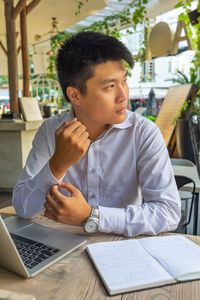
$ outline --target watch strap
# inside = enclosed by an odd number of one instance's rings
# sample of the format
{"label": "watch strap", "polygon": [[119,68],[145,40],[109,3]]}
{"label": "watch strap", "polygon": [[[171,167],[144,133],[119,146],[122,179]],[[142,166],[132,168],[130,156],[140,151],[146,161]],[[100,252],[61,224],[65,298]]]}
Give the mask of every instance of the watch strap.
{"label": "watch strap", "polygon": [[99,222],[99,215],[100,215],[99,211],[99,207],[97,205],[96,207],[92,207],[91,213],[88,219],[90,218],[94,218],[98,219]]}
{"label": "watch strap", "polygon": [[86,228],[88,222],[92,221],[96,223],[97,225],[97,230],[96,228],[95,232],[98,230],[100,215],[99,207],[97,205],[96,207],[92,207],[92,209],[90,215],[87,220],[83,223],[83,228],[84,226],[85,231],[87,231]]}

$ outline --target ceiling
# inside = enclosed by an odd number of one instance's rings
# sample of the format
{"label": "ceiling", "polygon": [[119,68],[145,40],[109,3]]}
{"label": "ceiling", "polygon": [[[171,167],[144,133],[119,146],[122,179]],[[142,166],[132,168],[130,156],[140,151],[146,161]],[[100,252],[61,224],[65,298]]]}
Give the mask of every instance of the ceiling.
{"label": "ceiling", "polygon": [[[78,28],[79,28],[83,26],[90,26],[92,23],[103,20],[106,16],[112,15],[123,10],[127,5],[133,1],[134,0],[123,0],[119,2],[119,0],[107,0],[107,6],[106,6],[101,10],[90,16],[78,22],[74,25],[68,28],[67,31],[72,32],[77,32]],[[158,0],[151,0],[148,2],[156,1]],[[134,11],[134,8],[130,10]]]}
{"label": "ceiling", "polygon": [[[103,20],[105,16],[111,15],[123,10],[132,0],[81,0],[84,4],[80,11],[80,15],[76,16],[77,7],[80,0],[42,0],[30,13],[27,17],[28,41],[29,47],[33,49],[34,59],[35,60],[34,65],[37,70],[38,74],[43,73],[47,66],[47,54],[50,47],[50,40],[51,34],[48,32],[52,30],[52,19],[53,17],[57,19],[58,23],[57,27],[59,31],[65,31],[76,32],[81,26],[88,26],[97,21]],[[168,1],[164,0],[149,0],[146,8],[148,17],[152,19],[158,15],[170,10],[173,9],[174,5],[180,1],[178,0],[172,0]],[[6,48],[6,35],[4,11],[4,1],[0,1],[0,40]],[[0,47],[0,75],[7,75],[7,58]],[[22,74],[22,70],[21,55],[18,55],[18,62],[19,74]],[[33,37],[38,34],[42,36],[41,41],[36,41]],[[19,32],[19,15],[16,20],[16,31]],[[17,40],[17,48],[20,43],[20,34]],[[15,6],[19,0],[14,0]],[[31,1],[33,0],[27,0],[27,6]]]}
{"label": "ceiling", "polygon": [[[101,10],[106,6],[107,2],[106,0],[82,0],[84,4],[80,11],[80,13],[77,17],[75,14],[78,6],[79,0],[42,0],[30,13],[27,17],[28,39],[29,44],[35,43],[34,35],[39,34],[47,38],[46,34],[51,30],[51,26],[52,18],[55,17],[58,22],[58,30],[62,31],[78,22],[79,21],[87,17],[97,11]],[[5,41],[5,35],[6,29],[5,29],[4,6],[4,1],[0,0],[0,40]],[[16,31],[20,32],[19,27],[19,15],[16,20]],[[15,6],[19,0],[14,0]],[[32,0],[27,0],[27,6],[31,1]]]}
{"label": "ceiling", "polygon": [[[133,1],[134,0],[107,0],[107,6],[106,6],[101,10],[90,16],[78,22],[74,25],[70,26],[66,31],[71,32],[77,32],[80,27],[85,26],[90,26],[92,23],[103,20],[106,16],[112,15],[117,13],[123,10],[127,5]],[[158,15],[168,11],[172,10],[177,3],[181,1],[179,0],[172,0],[168,1],[164,0],[148,0],[148,2],[146,6],[147,16],[151,19],[155,18]],[[131,8],[130,11],[133,12],[135,8]],[[184,4],[187,0],[183,0]]]}
{"label": "ceiling", "polygon": [[[80,0],[42,0],[30,13],[27,17],[28,39],[29,45],[37,43],[33,36],[38,34],[42,36],[43,40],[49,39],[51,37],[47,33],[52,30],[51,22],[53,17],[57,19],[58,23],[57,27],[59,31],[63,31],[67,29],[67,31],[76,32],[80,26],[90,26],[93,22],[101,20],[106,16],[111,15],[119,11],[121,11],[133,0],[81,0],[84,4],[80,11],[80,15],[76,16],[77,7]],[[168,1],[164,0],[149,0],[147,6],[147,15],[151,18],[160,13],[172,9],[179,0],[172,0]],[[0,1],[0,39],[5,45],[5,35],[6,31],[5,27],[4,8],[4,1]],[[19,31],[19,17],[16,18],[16,31]],[[15,6],[19,0],[14,0]],[[31,1],[32,0],[27,0],[27,6]]]}

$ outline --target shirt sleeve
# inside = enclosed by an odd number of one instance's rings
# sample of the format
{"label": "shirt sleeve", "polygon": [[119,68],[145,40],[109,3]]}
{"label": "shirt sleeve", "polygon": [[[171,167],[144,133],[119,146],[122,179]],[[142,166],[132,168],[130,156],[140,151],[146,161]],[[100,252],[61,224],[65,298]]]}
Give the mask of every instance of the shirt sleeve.
{"label": "shirt sleeve", "polygon": [[33,141],[33,145],[28,157],[25,167],[22,172],[20,177],[13,191],[13,197],[12,199],[13,205],[17,213],[20,217],[29,218],[35,215],[44,211],[43,205],[45,201],[46,191],[54,184],[59,184],[59,181],[55,178],[51,172],[49,165],[49,160],[51,156],[49,148],[47,141],[47,136],[46,123],[44,122],[37,132]]}
{"label": "shirt sleeve", "polygon": [[138,145],[137,174],[142,193],[143,201],[143,205],[129,205],[124,208],[113,208],[100,206],[100,221],[99,230],[105,232],[112,232],[125,235],[126,236],[135,236],[143,234],[148,235],[155,235],[161,232],[175,230],[181,217],[181,203],[179,193],[176,186],[173,170],[163,138],[156,125],[151,131],[147,130],[143,132],[143,136],[137,140]]}

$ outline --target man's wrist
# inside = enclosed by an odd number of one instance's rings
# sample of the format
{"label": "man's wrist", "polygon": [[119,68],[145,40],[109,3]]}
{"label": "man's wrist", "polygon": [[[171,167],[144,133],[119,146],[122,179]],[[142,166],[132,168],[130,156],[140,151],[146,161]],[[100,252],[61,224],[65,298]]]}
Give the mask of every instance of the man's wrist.
{"label": "man's wrist", "polygon": [[88,209],[87,214],[85,217],[85,221],[84,219],[83,224],[85,223],[90,216],[91,215],[92,207],[93,206],[88,205]]}
{"label": "man's wrist", "polygon": [[[59,179],[67,172],[68,168],[69,167],[65,166],[63,168],[63,163],[62,165],[54,156],[53,155],[49,161],[49,163],[50,169],[55,178]],[[61,168],[61,164],[62,166]]]}

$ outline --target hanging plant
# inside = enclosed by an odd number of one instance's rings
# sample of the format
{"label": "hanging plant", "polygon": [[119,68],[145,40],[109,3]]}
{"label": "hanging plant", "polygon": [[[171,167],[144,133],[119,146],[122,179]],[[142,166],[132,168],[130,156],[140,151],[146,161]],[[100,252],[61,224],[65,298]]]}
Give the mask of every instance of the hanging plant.
{"label": "hanging plant", "polygon": [[[187,0],[185,5],[181,0],[174,8],[183,8],[183,12],[179,16],[179,20],[184,21],[186,25],[189,37],[191,38],[193,47],[196,51],[191,63],[190,72],[189,76],[187,76],[182,72],[178,69],[174,78],[167,79],[166,81],[170,81],[181,85],[193,83],[196,84],[198,90],[197,92],[195,102],[191,103],[191,99],[186,100],[183,104],[180,110],[175,118],[174,117],[173,124],[178,119],[185,119],[186,117],[189,106],[191,105],[192,112],[200,116],[200,77],[199,73],[200,69],[200,17],[197,24],[192,25],[189,17],[189,13],[191,10],[191,6],[192,0]],[[199,2],[197,9],[200,13],[200,4]],[[195,34],[192,32],[195,31]],[[192,27],[194,28],[192,31]]]}
{"label": "hanging plant", "polygon": [[[168,79],[169,80],[175,83],[184,84],[192,83],[196,84],[196,85],[198,89],[194,103],[192,103],[192,111],[198,115],[200,115],[200,17],[198,17],[198,22],[194,25],[192,25],[189,17],[189,13],[191,9],[192,0],[187,0],[185,5],[182,0],[174,7],[177,8],[181,7],[183,8],[183,12],[179,15],[179,20],[184,21],[187,27],[188,32],[188,36],[191,38],[193,47],[195,50],[195,54],[191,63],[192,64],[190,68],[190,76],[188,77],[182,72],[178,70],[176,76],[176,78]],[[191,102],[190,99],[186,101],[185,101],[179,113],[176,117],[175,119],[185,118],[186,114],[186,113]],[[198,1],[197,11],[200,13],[200,2]],[[195,34],[192,32],[195,31]]]}
{"label": "hanging plant", "polygon": [[51,38],[50,42],[51,48],[48,59],[49,65],[47,69],[49,73],[49,76],[54,77],[54,76],[56,69],[56,61],[57,51],[62,43],[68,38],[72,36],[72,33],[63,32]]}
{"label": "hanging plant", "polygon": [[[76,32],[87,31],[89,30],[99,32],[116,37],[116,38],[120,38],[122,34],[119,31],[118,27],[123,27],[129,25],[135,30],[136,30],[138,24],[146,24],[148,27],[149,21],[146,15],[146,6],[149,0],[133,0],[121,11],[109,16],[107,16],[101,21],[95,22],[89,26],[83,27]],[[67,32],[63,32],[51,38],[51,48],[50,55],[48,61],[49,63],[48,70],[50,74],[54,74],[56,70],[55,65],[57,52],[60,46],[65,40],[74,34]],[[145,38],[140,45],[140,49],[136,58],[134,59],[140,61],[145,59]],[[81,9],[85,3],[79,1],[77,11],[75,14],[79,14]],[[128,30],[125,32],[128,34],[132,34],[132,31]],[[131,8],[135,8],[133,14],[131,12]],[[123,0],[117,0],[120,2]],[[85,0],[86,2],[89,0]]]}
{"label": "hanging plant", "polygon": [[[78,2],[77,11],[76,10],[75,14],[77,17],[80,13],[81,9],[84,5],[85,4],[81,1]],[[85,2],[88,2],[88,0],[85,0]]]}
{"label": "hanging plant", "polygon": [[[193,47],[196,50],[195,53],[194,57],[192,61],[193,66],[190,69],[190,74],[192,78],[196,78],[194,77],[198,76],[197,81],[200,80],[200,74],[199,76],[200,66],[200,17],[198,17],[198,22],[194,25],[192,25],[189,17],[189,13],[191,10],[192,0],[187,0],[185,5],[182,0],[174,7],[177,8],[181,7],[185,10],[179,15],[179,19],[185,22],[188,32],[188,36],[191,38]],[[200,13],[200,1],[198,1],[197,11]],[[195,31],[195,34],[193,34],[193,30]],[[199,88],[200,90],[200,86],[199,84]]]}

